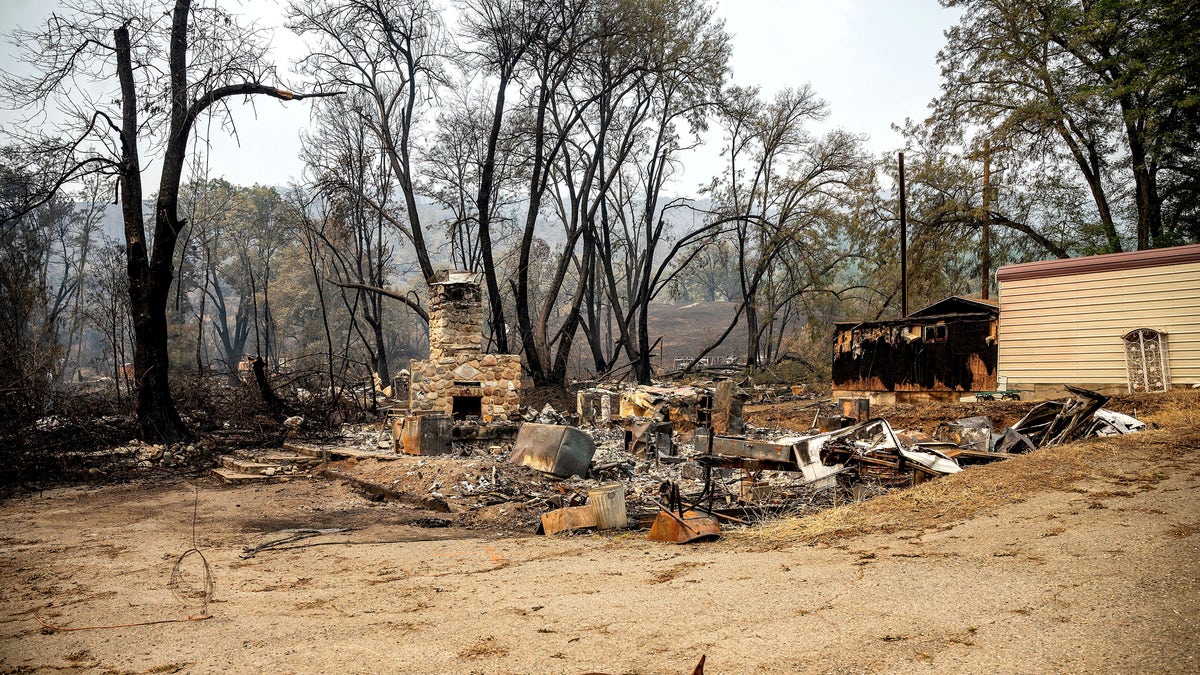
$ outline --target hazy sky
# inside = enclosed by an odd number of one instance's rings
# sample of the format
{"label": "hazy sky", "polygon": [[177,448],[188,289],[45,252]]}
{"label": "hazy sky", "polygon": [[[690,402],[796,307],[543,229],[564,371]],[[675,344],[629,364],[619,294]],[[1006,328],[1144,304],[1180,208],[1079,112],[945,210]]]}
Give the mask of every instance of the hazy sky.
{"label": "hazy sky", "polygon": [[[761,87],[766,97],[785,87],[811,83],[818,95],[828,101],[831,111],[826,125],[870,136],[868,147],[876,153],[897,149],[901,140],[889,128],[907,117],[924,118],[927,103],[937,92],[939,71],[934,58],[943,41],[943,31],[953,23],[957,13],[942,8],[935,0],[721,0],[716,8],[733,37],[733,82]],[[214,149],[210,166],[213,177],[222,176],[235,183],[285,184],[302,170],[297,156],[300,130],[309,124],[309,105],[304,102],[286,104],[259,97],[252,106],[234,107],[239,140],[235,141],[214,130]],[[0,32],[41,22],[58,4],[45,0],[0,0]],[[719,136],[713,136],[708,148],[686,162],[686,173],[679,181],[679,192],[690,193],[719,169]],[[278,25],[285,3],[280,0],[248,0],[226,4],[240,7],[266,25]],[[287,29],[278,29],[274,41],[277,61],[283,69],[304,47]],[[10,68],[13,50],[6,40],[0,47],[0,68]]]}

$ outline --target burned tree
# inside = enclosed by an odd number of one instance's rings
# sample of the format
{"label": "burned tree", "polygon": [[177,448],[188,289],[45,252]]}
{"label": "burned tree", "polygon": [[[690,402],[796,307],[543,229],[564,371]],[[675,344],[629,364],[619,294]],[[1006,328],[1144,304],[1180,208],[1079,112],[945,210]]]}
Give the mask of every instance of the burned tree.
{"label": "burned tree", "polygon": [[415,132],[426,103],[442,79],[442,53],[445,47],[439,14],[427,0],[385,3],[363,0],[332,2],[325,0],[307,0],[290,3],[289,13],[291,29],[311,40],[315,47],[300,65],[307,73],[344,89],[350,94],[347,100],[324,110],[325,114],[340,116],[345,122],[366,129],[390,168],[403,202],[403,209],[391,209],[389,204],[377,202],[353,176],[352,166],[344,177],[327,170],[322,177],[322,188],[329,193],[349,193],[368,205],[391,224],[411,243],[422,276],[428,281],[434,276],[434,267],[419,208],[417,165],[414,155]]}
{"label": "burned tree", "polygon": [[765,339],[780,310],[804,296],[840,292],[832,283],[836,269],[850,256],[852,243],[841,237],[851,207],[863,185],[870,185],[869,162],[860,149],[860,139],[844,131],[832,131],[817,137],[806,126],[825,117],[827,106],[808,85],[779,92],[770,103],[761,100],[757,89],[730,88],[721,116],[727,143],[723,153],[728,163],[727,173],[709,188],[717,213],[737,224],[729,239],[734,248],[740,295],[737,311],[721,337],[697,356],[704,356],[722,342],[743,319],[747,337],[747,365],[760,367]]}
{"label": "burned tree", "polygon": [[[265,41],[261,30],[241,26],[230,13],[219,7],[193,8],[191,0],[177,0],[167,13],[134,3],[82,3],[69,5],[70,16],[53,15],[41,29],[17,31],[14,36],[33,72],[28,76],[5,75],[3,85],[17,106],[30,111],[58,104],[68,117],[62,140],[55,142],[29,136],[19,139],[30,151],[41,153],[58,161],[57,179],[44,196],[89,173],[101,173],[117,180],[122,209],[129,290],[134,330],[134,373],[137,386],[137,418],[143,439],[172,442],[192,436],[178,415],[169,388],[167,305],[176,264],[176,243],[184,223],[179,216],[179,188],[195,121],[205,112],[227,113],[228,100],[238,96],[263,95],[286,101],[330,94],[297,94],[268,83],[276,79],[273,67],[267,63]],[[153,228],[148,233],[144,214],[143,153],[162,169],[152,214]],[[86,84],[111,87],[115,79],[116,89],[97,95]]]}

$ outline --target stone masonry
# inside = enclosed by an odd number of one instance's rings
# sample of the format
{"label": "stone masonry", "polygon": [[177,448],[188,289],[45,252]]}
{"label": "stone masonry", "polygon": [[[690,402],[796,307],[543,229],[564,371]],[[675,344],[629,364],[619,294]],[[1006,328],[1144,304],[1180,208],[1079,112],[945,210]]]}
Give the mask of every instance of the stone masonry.
{"label": "stone masonry", "polygon": [[521,380],[520,355],[482,354],[483,303],[479,275],[461,271],[441,271],[430,286],[429,313],[430,359],[411,361],[410,411],[414,414],[443,413],[461,419],[467,416],[479,416],[483,421],[506,420],[519,415]]}

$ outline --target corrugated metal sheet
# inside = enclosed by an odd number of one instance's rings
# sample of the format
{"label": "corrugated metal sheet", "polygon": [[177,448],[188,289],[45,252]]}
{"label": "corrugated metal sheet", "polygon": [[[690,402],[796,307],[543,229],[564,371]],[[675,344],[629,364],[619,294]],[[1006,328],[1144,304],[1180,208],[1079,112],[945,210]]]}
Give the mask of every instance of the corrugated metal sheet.
{"label": "corrugated metal sheet", "polygon": [[1176,386],[1200,383],[1200,261],[1177,264],[1035,278],[1001,278],[999,353],[999,375],[1008,378],[1009,387],[1034,389],[1039,386],[1068,384],[1126,386],[1126,366],[1122,335],[1133,329],[1147,327],[1166,332],[1172,384]]}

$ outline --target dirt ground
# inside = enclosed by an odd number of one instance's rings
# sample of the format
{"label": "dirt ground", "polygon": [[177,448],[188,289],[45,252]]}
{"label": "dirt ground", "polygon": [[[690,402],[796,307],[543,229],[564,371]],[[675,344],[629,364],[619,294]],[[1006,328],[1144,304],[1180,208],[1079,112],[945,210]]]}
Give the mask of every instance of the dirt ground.
{"label": "dirt ground", "polygon": [[[1198,672],[1200,663],[1200,422],[1193,418],[1200,396],[1174,397],[1145,417],[1162,428],[1136,435],[1077,443],[982,467],[830,512],[736,532],[716,543],[679,547],[645,541],[642,532],[557,538],[488,534],[452,527],[421,527],[410,509],[367,501],[335,481],[305,478],[269,485],[226,487],[207,481],[61,489],[11,498],[0,505],[0,672],[141,672],[689,673],[702,654],[709,673],[888,672]],[[167,584],[177,560],[194,542],[216,581],[206,620],[196,599],[182,605]],[[243,549],[284,537],[283,529],[354,527],[243,557]],[[184,560],[184,589],[195,588],[202,569],[194,553]],[[109,626],[175,619],[184,621],[120,627]]]}

